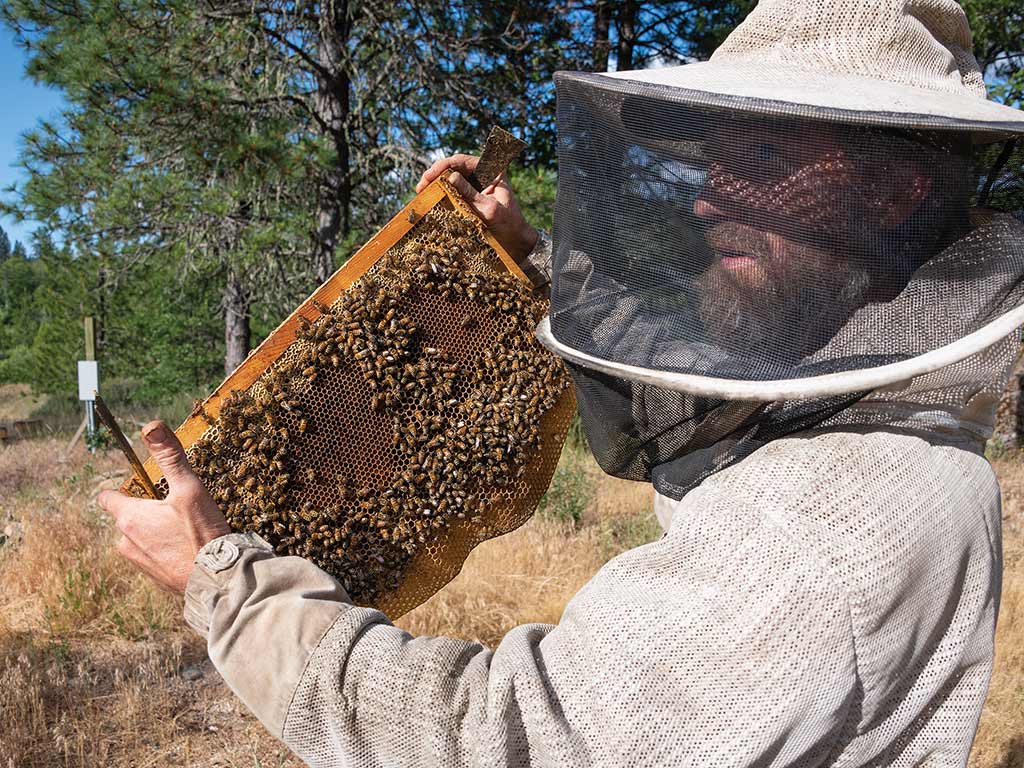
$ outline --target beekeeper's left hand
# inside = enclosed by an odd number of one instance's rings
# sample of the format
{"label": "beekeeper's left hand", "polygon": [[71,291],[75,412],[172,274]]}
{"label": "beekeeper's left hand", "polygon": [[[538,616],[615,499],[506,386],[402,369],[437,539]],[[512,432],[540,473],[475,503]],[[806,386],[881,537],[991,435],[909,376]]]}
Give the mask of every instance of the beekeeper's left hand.
{"label": "beekeeper's left hand", "polygon": [[169,492],[164,500],[136,499],[114,491],[105,491],[98,498],[99,505],[114,518],[122,535],[117,546],[119,553],[148,575],[162,587],[180,593],[184,592],[198,551],[208,542],[230,532],[227,522],[199,479],[191,469],[180,441],[162,421],[148,423],[142,430],[142,436],[153,458],[168,482]]}
{"label": "beekeeper's left hand", "polygon": [[512,258],[521,263],[533,249],[539,238],[538,231],[526,221],[513,191],[503,174],[481,192],[477,192],[466,178],[475,171],[480,158],[472,155],[456,154],[436,161],[423,174],[416,187],[417,194],[442,174],[447,174],[447,179],[480,217]]}

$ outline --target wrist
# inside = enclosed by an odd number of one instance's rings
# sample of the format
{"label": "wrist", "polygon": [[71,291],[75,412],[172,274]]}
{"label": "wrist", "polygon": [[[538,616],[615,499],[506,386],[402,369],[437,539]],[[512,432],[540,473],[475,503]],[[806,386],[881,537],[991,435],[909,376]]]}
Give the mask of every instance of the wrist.
{"label": "wrist", "polygon": [[211,539],[199,549],[194,561],[195,565],[201,566],[211,573],[216,573],[226,569],[234,564],[245,549],[255,549],[273,553],[273,547],[257,534],[251,532],[235,533],[228,530],[223,534]]}
{"label": "wrist", "polygon": [[551,266],[552,246],[550,238],[544,230],[534,230],[537,236],[532,249],[517,261],[532,283],[535,289],[539,289],[547,293],[551,280]]}
{"label": "wrist", "polygon": [[230,533],[211,540],[200,549],[196,556],[187,580],[184,595],[184,616],[186,623],[205,638],[209,628],[209,618],[214,606],[230,580],[239,562],[275,557],[273,547],[255,533]]}
{"label": "wrist", "polygon": [[201,532],[199,538],[199,551],[208,544],[216,539],[229,535],[233,532],[228,523],[224,521],[219,524],[206,527]]}
{"label": "wrist", "polygon": [[519,263],[523,262],[534,249],[539,239],[539,233],[537,229],[527,225],[518,234],[512,248],[508,249],[511,256]]}

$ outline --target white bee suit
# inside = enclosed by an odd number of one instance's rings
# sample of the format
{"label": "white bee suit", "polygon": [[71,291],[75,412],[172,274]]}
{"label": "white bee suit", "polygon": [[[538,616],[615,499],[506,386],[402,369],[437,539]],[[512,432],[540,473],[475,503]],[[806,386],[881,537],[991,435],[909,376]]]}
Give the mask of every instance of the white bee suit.
{"label": "white bee suit", "polygon": [[[217,539],[200,556],[186,595],[186,620],[208,638],[210,656],[225,679],[263,723],[311,765],[504,766],[728,765],[733,766],[961,766],[967,758],[990,676],[1001,569],[999,489],[982,451],[1001,386],[1018,344],[1010,338],[953,370],[944,370],[866,398],[842,412],[843,424],[772,441],[732,467],[714,474],[678,501],[658,495],[654,507],[667,530],[665,537],[612,559],[570,602],[559,624],[518,626],[494,649],[449,638],[413,638],[376,611],[351,606],[340,584],[303,559],[275,557],[254,534]],[[977,371],[1002,370],[999,382],[978,381]]]}
{"label": "white bee suit", "polygon": [[[311,766],[686,766],[703,767],[922,766],[946,768],[966,765],[991,675],[1001,579],[1000,495],[984,451],[997,402],[1021,343],[1000,321],[1024,306],[1024,225],[1009,215],[974,210],[973,145],[1024,134],[1024,113],[987,102],[963,12],[953,1],[763,0],[708,63],[612,76],[564,74],[559,77],[559,185],[553,245],[545,236],[529,259],[532,277],[551,275],[551,319],[539,334],[571,367],[589,447],[608,473],[653,484],[664,536],[612,559],[570,600],[559,623],[516,626],[493,650],[465,640],[410,636],[377,611],[353,606],[340,584],[306,560],[278,556],[254,534],[231,534],[203,547],[185,593],[185,620],[207,639],[210,657],[228,684],[269,729]],[[801,395],[740,398],[735,392],[796,382]],[[927,362],[982,337],[984,341],[938,369]],[[835,389],[836,377],[862,382],[864,370],[873,374],[872,385]]]}
{"label": "white bee suit", "polygon": [[279,557],[244,540],[237,560],[215,573],[200,559],[189,586],[186,617],[208,639],[210,656],[230,686],[269,729],[312,766],[698,766],[964,766],[991,673],[1000,577],[999,490],[977,443],[909,431],[824,433],[777,440],[730,469],[723,470],[672,506],[672,523],[665,537],[611,560],[571,602],[558,625],[525,625],[512,630],[495,650],[449,638],[415,638],[393,626],[379,612],[351,606],[339,584],[305,560]]}

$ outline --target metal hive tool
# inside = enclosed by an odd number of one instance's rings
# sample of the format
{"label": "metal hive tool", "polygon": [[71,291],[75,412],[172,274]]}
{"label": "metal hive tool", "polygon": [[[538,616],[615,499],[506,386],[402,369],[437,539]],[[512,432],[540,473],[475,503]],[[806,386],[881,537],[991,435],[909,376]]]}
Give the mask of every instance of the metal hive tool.
{"label": "metal hive tool", "polygon": [[[194,466],[235,530],[256,530],[281,553],[306,556],[341,580],[356,603],[378,607],[394,619],[424,601],[456,576],[474,545],[514,529],[527,520],[550,483],[575,406],[569,375],[560,362],[538,344],[532,330],[548,306],[518,267],[449,183],[440,178],[421,192],[285,321],[176,430]],[[492,132],[473,185],[482,188],[506,168],[515,139]],[[160,494],[167,486],[151,459],[144,469]],[[137,496],[150,495],[136,476],[122,490]],[[503,148],[507,155],[494,159],[493,148]]]}

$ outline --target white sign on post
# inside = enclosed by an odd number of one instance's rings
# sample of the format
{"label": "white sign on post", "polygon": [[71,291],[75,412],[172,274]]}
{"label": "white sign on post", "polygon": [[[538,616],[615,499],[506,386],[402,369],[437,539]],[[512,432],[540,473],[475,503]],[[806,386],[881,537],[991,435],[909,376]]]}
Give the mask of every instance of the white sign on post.
{"label": "white sign on post", "polygon": [[91,360],[78,361],[78,379],[79,399],[83,401],[93,401],[95,397],[93,393],[99,389],[98,366],[97,361]]}

